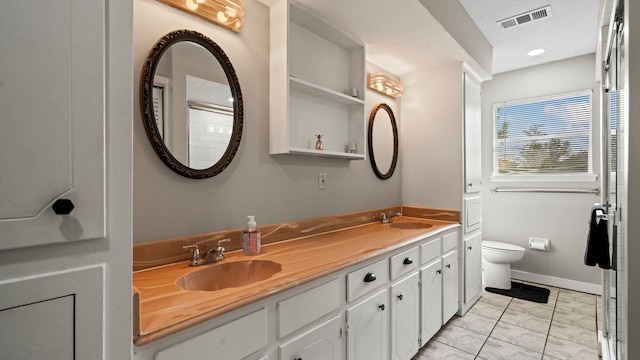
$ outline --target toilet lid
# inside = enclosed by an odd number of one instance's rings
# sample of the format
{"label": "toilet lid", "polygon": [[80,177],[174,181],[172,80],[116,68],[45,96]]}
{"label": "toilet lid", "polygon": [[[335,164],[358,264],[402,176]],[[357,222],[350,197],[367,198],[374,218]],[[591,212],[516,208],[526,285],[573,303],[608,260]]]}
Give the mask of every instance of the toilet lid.
{"label": "toilet lid", "polygon": [[500,250],[520,251],[525,250],[521,247],[516,245],[500,242],[492,241],[484,241],[483,239],[482,243],[482,247]]}

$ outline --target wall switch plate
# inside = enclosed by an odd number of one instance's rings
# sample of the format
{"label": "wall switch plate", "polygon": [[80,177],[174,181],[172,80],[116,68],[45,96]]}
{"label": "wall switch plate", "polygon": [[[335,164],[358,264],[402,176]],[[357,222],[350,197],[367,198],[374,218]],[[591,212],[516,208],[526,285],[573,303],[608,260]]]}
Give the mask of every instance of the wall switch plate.
{"label": "wall switch plate", "polygon": [[318,178],[318,186],[319,190],[325,190],[327,185],[327,174],[323,172],[320,172]]}

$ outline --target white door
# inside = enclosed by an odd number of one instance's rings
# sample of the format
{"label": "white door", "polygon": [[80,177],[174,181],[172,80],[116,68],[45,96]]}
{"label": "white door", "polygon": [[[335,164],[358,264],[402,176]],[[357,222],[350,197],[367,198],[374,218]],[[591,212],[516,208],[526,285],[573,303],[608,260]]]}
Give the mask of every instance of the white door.
{"label": "white door", "polygon": [[420,303],[419,280],[418,272],[405,279],[395,284],[391,288],[391,307],[392,313],[391,332],[392,336],[391,340],[392,360],[409,360],[418,352],[419,348],[420,316],[419,315]]}
{"label": "white door", "polygon": [[442,261],[439,259],[434,262],[421,269],[421,346],[427,343],[438,331],[442,324]]}
{"label": "white door", "polygon": [[105,118],[105,3],[101,1],[45,0],[25,2],[0,1],[0,49],[3,49],[0,64],[0,179],[0,250],[12,248],[105,237],[105,147],[104,140]]}
{"label": "white door", "polygon": [[280,347],[280,360],[339,360],[341,357],[341,320],[340,316],[336,316],[327,322],[296,338]]}
{"label": "white door", "polygon": [[478,294],[482,291],[482,287],[481,242],[481,234],[477,234],[465,241],[465,266],[464,270],[465,280],[464,284],[465,298],[465,302],[469,302]]}
{"label": "white door", "polygon": [[442,269],[443,273],[442,280],[442,324],[444,325],[454,314],[458,312],[458,305],[459,301],[458,294],[458,281],[459,283],[458,274],[458,255],[457,251],[454,251],[442,257]]}
{"label": "white door", "polygon": [[348,360],[387,360],[389,355],[389,336],[388,332],[389,324],[389,303],[388,298],[389,294],[388,289],[384,289],[360,303],[348,309],[347,310],[348,340]]}

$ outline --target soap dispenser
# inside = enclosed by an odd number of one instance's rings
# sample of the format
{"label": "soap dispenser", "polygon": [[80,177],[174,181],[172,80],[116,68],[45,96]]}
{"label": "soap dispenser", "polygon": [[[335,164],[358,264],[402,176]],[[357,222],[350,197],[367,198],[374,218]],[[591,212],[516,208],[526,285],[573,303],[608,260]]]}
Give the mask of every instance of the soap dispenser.
{"label": "soap dispenser", "polygon": [[261,246],[261,236],[260,232],[257,227],[255,220],[255,216],[248,216],[247,228],[243,231],[243,250],[244,254],[249,255],[255,255],[260,254]]}

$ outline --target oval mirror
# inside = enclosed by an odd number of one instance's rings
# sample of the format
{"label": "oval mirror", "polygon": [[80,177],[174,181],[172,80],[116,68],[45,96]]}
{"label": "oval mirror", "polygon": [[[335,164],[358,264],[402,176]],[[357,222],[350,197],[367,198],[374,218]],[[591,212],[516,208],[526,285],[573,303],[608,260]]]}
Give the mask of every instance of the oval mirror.
{"label": "oval mirror", "polygon": [[234,68],[223,50],[214,42],[203,34],[188,30],[176,30],[162,37],[152,48],[142,70],[141,83],[141,112],[146,133],[155,152],[170,169],[183,176],[196,179],[212,177],[223,171],[230,163],[238,150],[241,140],[243,124],[243,105],[240,87]]}
{"label": "oval mirror", "polygon": [[368,125],[368,146],[369,158],[374,172],[379,179],[389,179],[393,174],[397,163],[398,155],[398,133],[396,121],[392,110],[387,104],[383,103],[375,105],[370,114]]}

